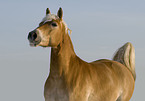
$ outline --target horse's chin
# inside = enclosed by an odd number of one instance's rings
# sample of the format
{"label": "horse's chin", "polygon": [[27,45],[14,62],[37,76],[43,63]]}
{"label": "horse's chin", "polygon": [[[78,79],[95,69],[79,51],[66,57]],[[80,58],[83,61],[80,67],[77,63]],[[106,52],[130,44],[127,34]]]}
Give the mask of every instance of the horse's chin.
{"label": "horse's chin", "polygon": [[44,48],[50,47],[48,46],[40,46]]}
{"label": "horse's chin", "polygon": [[40,44],[35,47],[39,46],[44,48],[49,47],[51,46],[45,45]]}

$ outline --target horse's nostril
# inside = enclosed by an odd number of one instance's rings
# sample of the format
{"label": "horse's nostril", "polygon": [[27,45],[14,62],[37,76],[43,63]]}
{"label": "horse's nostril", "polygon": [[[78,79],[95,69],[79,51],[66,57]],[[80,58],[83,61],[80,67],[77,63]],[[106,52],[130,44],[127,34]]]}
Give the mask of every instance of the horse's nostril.
{"label": "horse's nostril", "polygon": [[32,40],[35,40],[37,37],[37,35],[34,31],[32,34]]}
{"label": "horse's nostril", "polygon": [[37,37],[37,33],[34,31],[33,31],[29,33],[28,38],[30,41],[35,41]]}

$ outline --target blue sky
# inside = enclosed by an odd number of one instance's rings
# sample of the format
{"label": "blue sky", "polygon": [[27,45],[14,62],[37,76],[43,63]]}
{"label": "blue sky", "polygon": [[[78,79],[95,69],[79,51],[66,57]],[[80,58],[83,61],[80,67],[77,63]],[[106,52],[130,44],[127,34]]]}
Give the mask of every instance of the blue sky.
{"label": "blue sky", "polygon": [[103,1],[95,0],[89,1],[79,0],[72,0],[74,1],[66,0],[31,0],[27,1],[21,0],[4,0],[0,2],[0,36],[0,81],[1,79],[0,88],[0,93],[2,96],[0,99],[2,101],[6,101],[10,100],[17,101],[21,99],[21,101],[38,100],[44,101],[43,94],[43,88],[44,84],[49,72],[50,48],[43,48],[39,47],[35,48],[30,47],[27,38],[28,32],[32,30],[38,26],[38,24],[45,15],[45,11],[48,6],[52,13],[56,14],[59,7],[62,7],[64,12],[64,20],[72,31],[71,37],[75,48],[76,54],[84,60],[88,61],[92,61],[104,58],[111,59],[115,51],[126,42],[130,42],[134,45],[136,52],[136,67],[137,77],[135,90],[131,101],[136,101],[144,99],[145,83],[145,72],[144,64],[145,58],[145,44],[144,46],[145,40],[144,41],[145,35],[145,1],[143,0],[119,0],[101,0]]}

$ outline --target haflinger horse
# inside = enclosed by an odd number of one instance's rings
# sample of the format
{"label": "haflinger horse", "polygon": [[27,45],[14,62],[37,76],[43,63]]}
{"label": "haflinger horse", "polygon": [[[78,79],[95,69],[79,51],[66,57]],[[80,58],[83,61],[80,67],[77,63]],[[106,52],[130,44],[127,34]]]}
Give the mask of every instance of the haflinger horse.
{"label": "haflinger horse", "polygon": [[71,39],[70,38],[69,33],[69,29],[66,24],[62,18],[63,17],[63,13],[62,8],[59,8],[57,15],[53,14],[51,14],[49,9],[47,8],[46,12],[46,16],[43,18],[38,27],[29,33],[28,38],[29,41],[31,46],[34,46],[51,47],[51,53],[50,72],[45,84],[44,91],[44,93],[45,101],[129,101],[132,95],[134,90],[136,74],[135,73],[135,54],[134,49],[131,43],[126,43],[125,45],[118,49],[113,58],[113,60],[102,59],[90,63],[86,62],[81,59],[75,54]]}

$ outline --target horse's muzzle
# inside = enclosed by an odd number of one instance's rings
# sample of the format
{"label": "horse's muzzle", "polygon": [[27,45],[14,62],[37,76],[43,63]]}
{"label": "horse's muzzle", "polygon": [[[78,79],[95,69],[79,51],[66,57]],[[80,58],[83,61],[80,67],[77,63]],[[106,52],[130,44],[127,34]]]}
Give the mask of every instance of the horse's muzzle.
{"label": "horse's muzzle", "polygon": [[34,31],[29,32],[28,39],[30,43],[30,46],[36,46],[40,43],[41,39],[39,35],[38,34],[37,30],[32,30]]}

